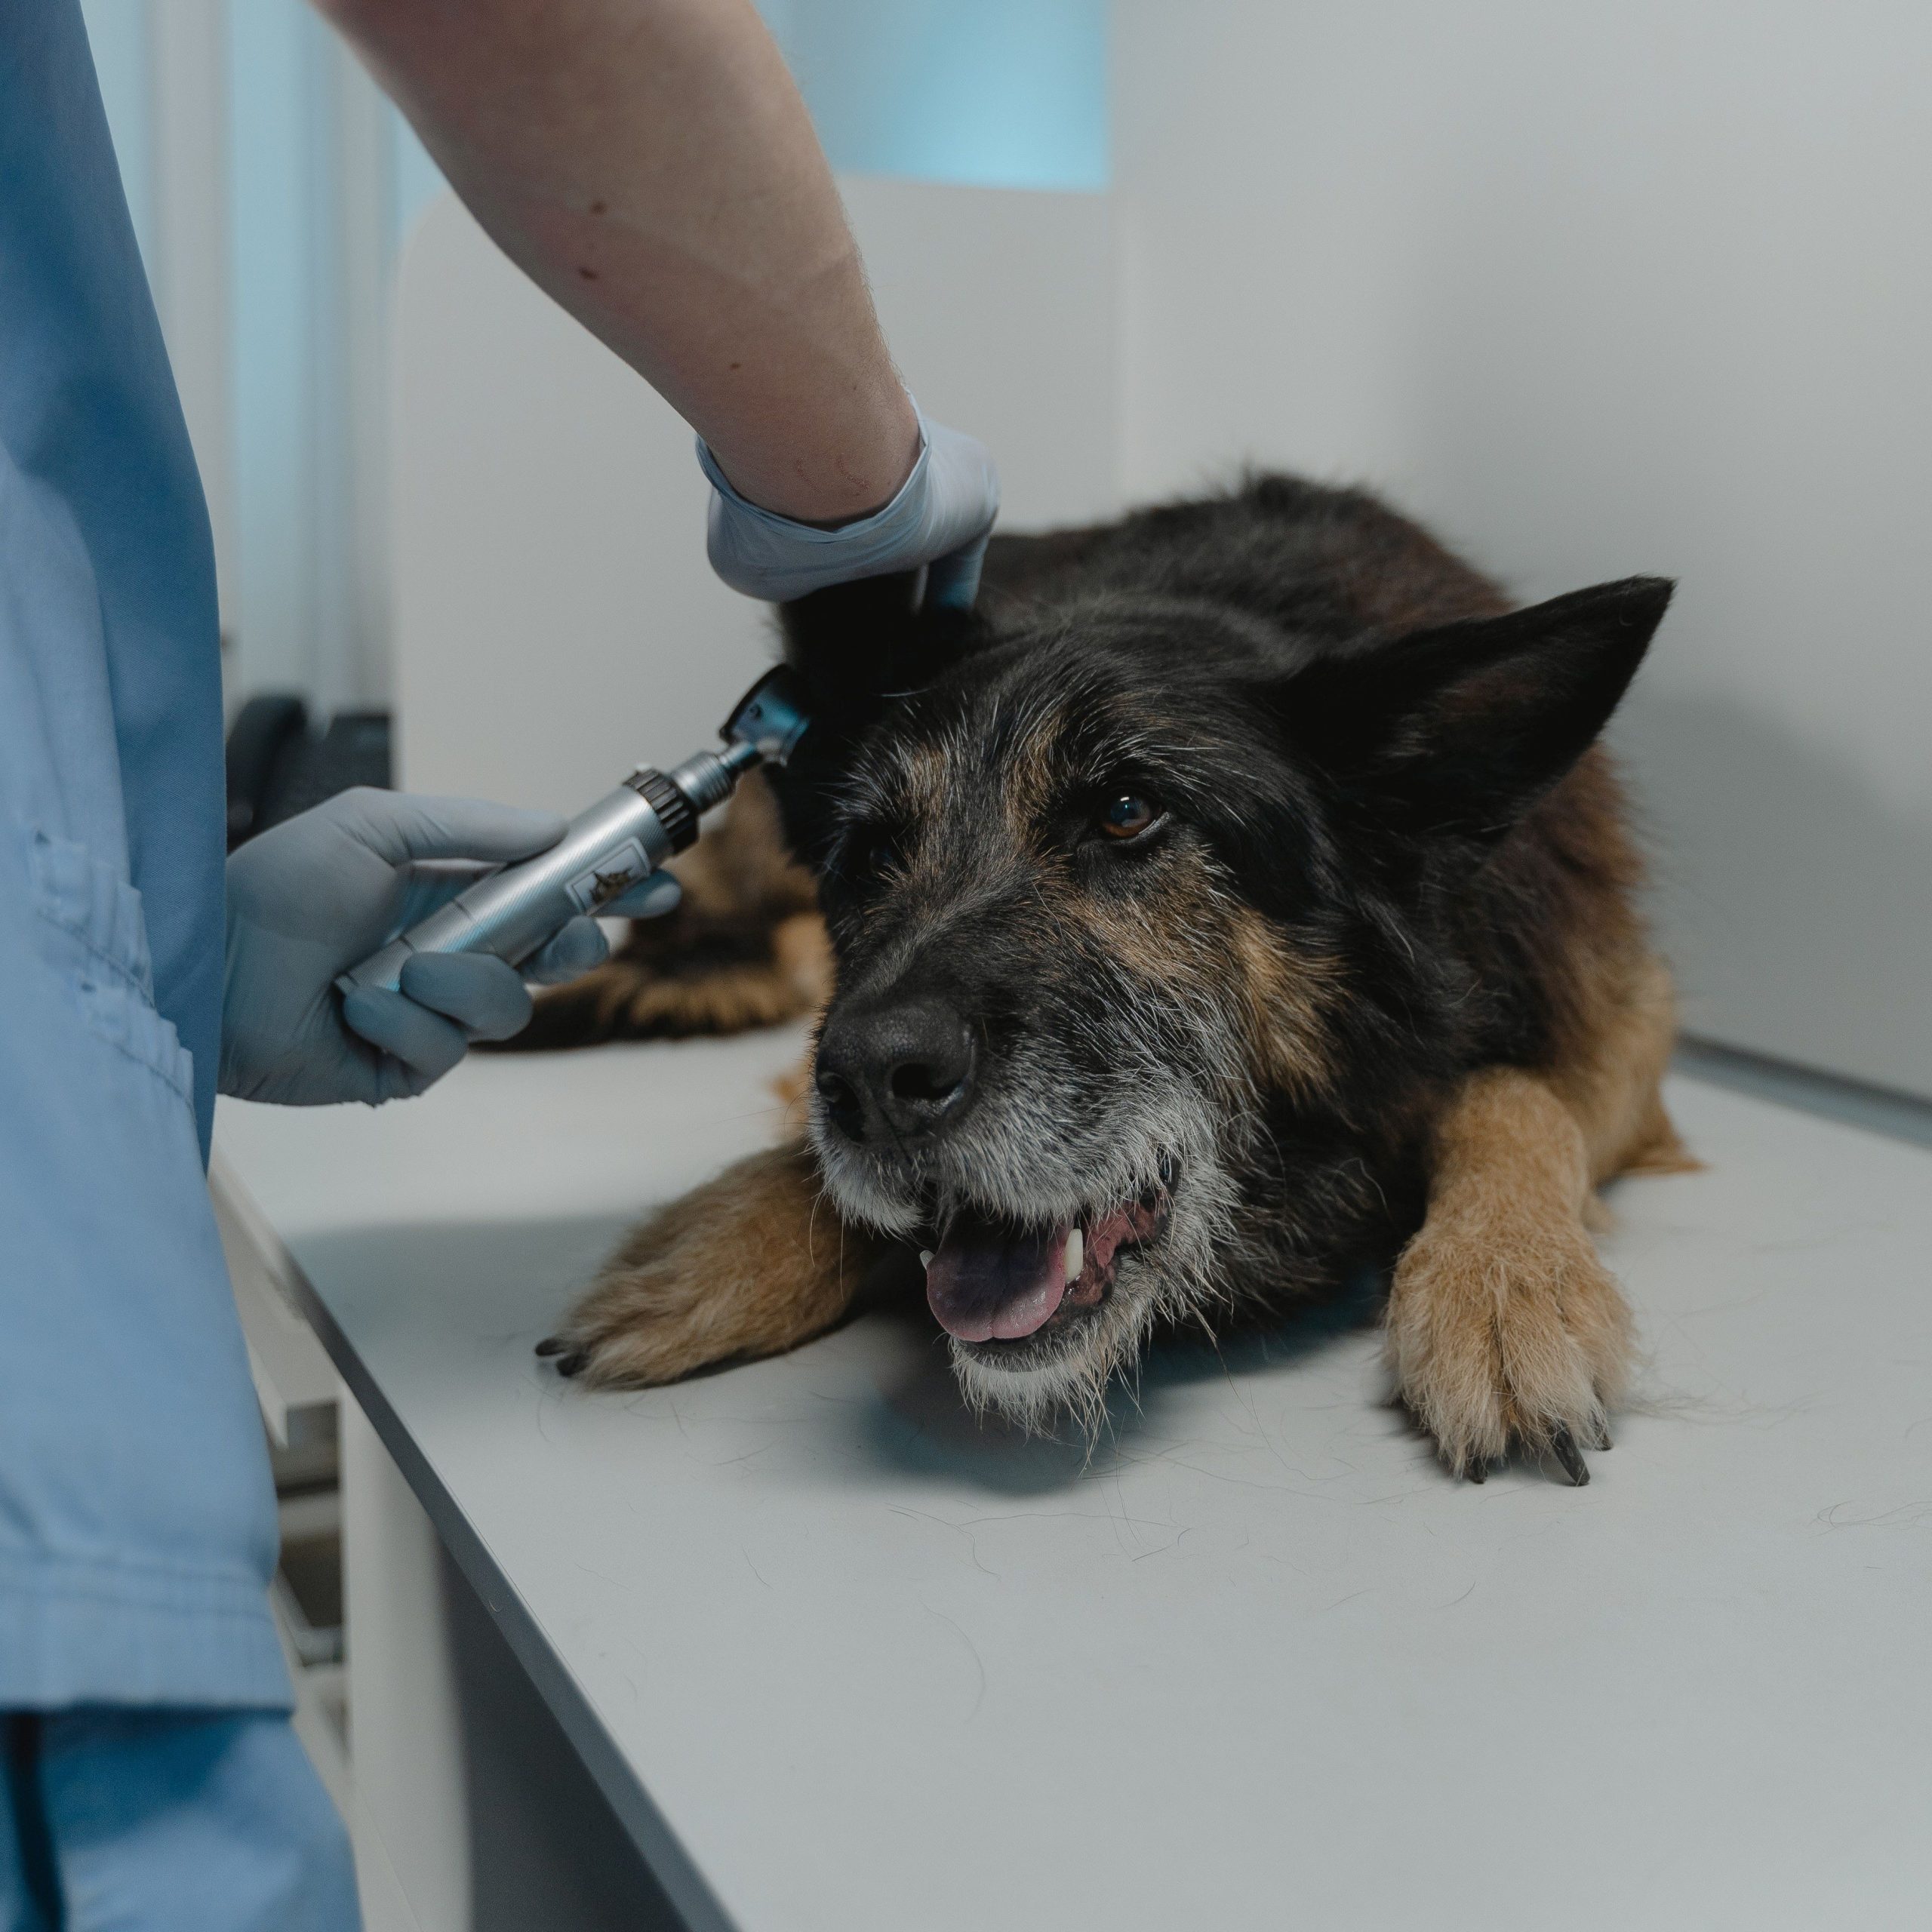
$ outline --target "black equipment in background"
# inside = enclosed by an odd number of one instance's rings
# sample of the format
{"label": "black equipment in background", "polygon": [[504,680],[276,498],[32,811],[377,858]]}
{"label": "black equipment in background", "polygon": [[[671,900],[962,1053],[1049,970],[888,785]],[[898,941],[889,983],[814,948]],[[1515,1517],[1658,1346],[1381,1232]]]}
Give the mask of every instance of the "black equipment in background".
{"label": "black equipment in background", "polygon": [[291,694],[265,694],[248,699],[235,716],[226,741],[227,846],[231,851],[254,835],[355,785],[388,788],[392,782],[390,715],[384,711],[354,711],[337,713],[320,733],[312,728],[303,699]]}

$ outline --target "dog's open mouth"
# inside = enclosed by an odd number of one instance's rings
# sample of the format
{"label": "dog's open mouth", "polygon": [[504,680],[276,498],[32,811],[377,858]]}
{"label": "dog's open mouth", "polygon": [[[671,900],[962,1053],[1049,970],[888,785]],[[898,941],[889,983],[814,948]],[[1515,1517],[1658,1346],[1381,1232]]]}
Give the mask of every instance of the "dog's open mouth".
{"label": "dog's open mouth", "polygon": [[1163,1161],[1164,1178],[1129,1201],[1051,1225],[1031,1225],[964,1208],[952,1215],[936,1247],[924,1253],[928,1303],[938,1321],[955,1338],[998,1353],[998,1344],[1030,1340],[1102,1304],[1112,1289],[1122,1254],[1154,1238],[1165,1224],[1171,1205],[1171,1164]]}

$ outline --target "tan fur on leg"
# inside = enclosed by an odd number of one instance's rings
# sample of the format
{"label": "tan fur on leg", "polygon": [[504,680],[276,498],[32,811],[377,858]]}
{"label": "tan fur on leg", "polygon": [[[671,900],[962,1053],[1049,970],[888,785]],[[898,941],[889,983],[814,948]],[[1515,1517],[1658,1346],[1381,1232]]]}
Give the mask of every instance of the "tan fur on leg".
{"label": "tan fur on leg", "polygon": [[625,1240],[561,1331],[561,1366],[593,1386],[645,1386],[670,1381],[719,1361],[780,1352],[832,1326],[846,1311],[868,1266],[880,1251],[875,1238],[848,1228],[822,1197],[815,1164],[802,1142],[743,1160],[713,1181],[660,1210]]}
{"label": "tan fur on leg", "polygon": [[1596,1444],[1626,1379],[1631,1343],[1630,1318],[1617,1286],[1599,1261],[1581,1216],[1589,1189],[1583,1136],[1574,1116],[1543,1080],[1512,1069],[1491,1069],[1471,1079],[1438,1128],[1436,1171],[1426,1222],[1399,1260],[1388,1314],[1387,1351],[1398,1392],[1457,1471],[1503,1455],[1514,1441],[1546,1447],[1561,1426],[1582,1446]]}
{"label": "tan fur on leg", "polygon": [[1695,1164],[1678,1143],[1658,1094],[1675,1029],[1669,982],[1660,963],[1644,960],[1621,997],[1601,999],[1594,1027],[1563,1068],[1549,1076],[1493,1068],[1471,1078],[1437,1124],[1428,1216],[1395,1268],[1387,1321],[1386,1352],[1398,1392],[1458,1472],[1503,1454],[1515,1441],[1543,1450],[1565,1429],[1580,1448],[1604,1439],[1606,1414],[1624,1389],[1632,1347],[1631,1317],[1618,1287],[1596,1254],[1589,1229],[1607,1221],[1594,1186],[1623,1171],[1668,1171]]}
{"label": "tan fur on leg", "polygon": [[1681,1140],[1659,1097],[1654,1100],[1632,1148],[1623,1163],[1620,1171],[1629,1174],[1661,1175],[1702,1171],[1705,1164],[1692,1154]]}
{"label": "tan fur on leg", "polygon": [[1591,1185],[1598,1186],[1627,1171],[1681,1172],[1699,1165],[1679,1140],[1663,1104],[1660,1088],[1676,1037],[1674,992],[1667,970],[1659,959],[1645,955],[1619,983],[1597,989],[1586,1026],[1571,1043],[1571,1050],[1551,1075],[1551,1085],[1573,1111],[1584,1135]]}
{"label": "tan fur on leg", "polygon": [[[528,1044],[519,1037],[518,1047],[543,1049],[597,1044],[605,1041],[727,1035],[786,1023],[813,1012],[824,1003],[830,979],[829,949],[821,919],[814,912],[793,915],[767,928],[746,928],[742,942],[760,956],[738,961],[715,958],[715,934],[687,937],[691,921],[664,934],[651,932],[648,954],[640,941],[569,985],[541,995]],[[694,944],[694,962],[687,970],[665,951],[682,941]]]}

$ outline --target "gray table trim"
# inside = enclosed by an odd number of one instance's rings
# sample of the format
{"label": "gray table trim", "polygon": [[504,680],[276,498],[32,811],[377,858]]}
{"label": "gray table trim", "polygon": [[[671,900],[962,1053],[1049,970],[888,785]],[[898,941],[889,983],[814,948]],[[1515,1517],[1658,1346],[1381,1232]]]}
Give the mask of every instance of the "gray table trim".
{"label": "gray table trim", "polygon": [[282,1275],[338,1372],[423,1509],[438,1535],[561,1727],[688,1932],[741,1932],[544,1637],[533,1614],[495,1562],[291,1253],[281,1244],[279,1253],[266,1258]]}
{"label": "gray table trim", "polygon": [[1678,1041],[1674,1060],[1675,1071],[1710,1084],[1920,1146],[1932,1147],[1932,1101],[1906,1091],[1884,1087],[1696,1035],[1685,1035]]}

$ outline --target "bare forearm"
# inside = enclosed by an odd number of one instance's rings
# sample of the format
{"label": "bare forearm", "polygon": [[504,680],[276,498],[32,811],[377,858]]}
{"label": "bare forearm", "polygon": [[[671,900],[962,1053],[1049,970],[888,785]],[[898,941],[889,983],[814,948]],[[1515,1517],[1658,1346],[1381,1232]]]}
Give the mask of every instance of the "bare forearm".
{"label": "bare forearm", "polygon": [[795,87],[748,0],[318,0],[398,101],[465,202],[506,252],[664,395],[703,435],[743,494],[786,516],[827,522],[863,514],[894,494],[917,454],[917,422],[888,353],[829,171]]}

